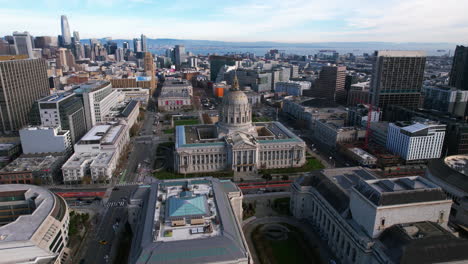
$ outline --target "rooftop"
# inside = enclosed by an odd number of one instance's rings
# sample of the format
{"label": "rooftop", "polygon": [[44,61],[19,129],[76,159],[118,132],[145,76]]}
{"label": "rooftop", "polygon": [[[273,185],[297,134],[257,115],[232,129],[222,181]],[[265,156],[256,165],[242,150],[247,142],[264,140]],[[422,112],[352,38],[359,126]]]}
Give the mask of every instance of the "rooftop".
{"label": "rooftop", "polygon": [[[46,189],[35,185],[17,184],[6,184],[0,186],[0,205],[3,203],[11,203],[11,201],[15,201],[18,203],[26,203],[32,206],[26,201],[33,201],[31,212],[18,217],[13,221],[0,227],[0,254],[1,252],[1,244],[5,242],[22,241],[30,240],[36,231],[44,221],[50,215],[60,221],[63,219],[66,210],[66,206],[62,199],[58,197]],[[58,211],[54,209],[55,203],[60,203],[56,208]]]}
{"label": "rooftop", "polygon": [[419,176],[415,176],[411,177],[394,178],[371,180],[362,180],[353,188],[376,206],[383,206],[414,203],[438,201],[447,199],[446,195],[440,187]]}
{"label": "rooftop", "polygon": [[0,173],[17,172],[21,172],[28,171],[32,172],[37,171],[48,171],[54,163],[62,159],[62,156],[54,156],[50,155],[48,156],[43,156],[33,157],[23,156],[19,157],[0,170]]}
{"label": "rooftop", "polygon": [[433,176],[438,178],[454,188],[456,188],[468,194],[468,155],[457,155],[455,156],[450,156],[443,159],[439,159],[431,160],[428,164],[428,170],[431,174]]}
{"label": "rooftop", "polygon": [[468,240],[455,237],[454,235],[437,224],[432,222],[417,222],[415,223],[395,225],[386,229],[379,238],[379,242],[376,247],[381,247],[387,256],[391,257],[394,263],[400,263],[404,264],[415,263],[446,263],[450,262],[463,263],[468,259]]}
{"label": "rooftop", "polygon": [[110,82],[103,80],[94,80],[86,83],[75,86],[74,87],[74,93],[78,93],[79,94],[84,93],[88,93],[93,92],[108,86],[110,85]]}
{"label": "rooftop", "polygon": [[405,51],[397,50],[399,51],[391,50],[381,50],[380,52],[379,50],[377,56],[384,57],[426,57],[426,53],[423,51]]}
{"label": "rooftop", "polygon": [[74,96],[74,93],[70,92],[61,92],[63,93],[58,93],[42,98],[38,100],[38,102],[43,103],[55,103],[60,101],[68,97],[73,96]]}
{"label": "rooftop", "polygon": [[132,263],[163,263],[167,264],[184,263],[200,264],[205,263],[230,263],[246,258],[248,250],[242,236],[241,231],[227,196],[227,191],[237,187],[225,187],[227,183],[211,178],[193,178],[195,179],[160,181],[152,185],[148,192],[148,197],[143,209],[144,221],[136,236],[137,242],[132,244]]}
{"label": "rooftop", "polygon": [[119,135],[123,130],[125,126],[123,125],[97,125],[93,127],[92,126],[91,130],[86,133],[77,144],[114,144]]}

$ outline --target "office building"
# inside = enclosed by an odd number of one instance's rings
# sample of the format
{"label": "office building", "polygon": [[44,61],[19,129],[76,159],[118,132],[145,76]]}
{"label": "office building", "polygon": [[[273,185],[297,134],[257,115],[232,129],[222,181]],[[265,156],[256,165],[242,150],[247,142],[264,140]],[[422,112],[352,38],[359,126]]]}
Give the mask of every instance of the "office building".
{"label": "office building", "polygon": [[457,116],[464,117],[466,112],[468,111],[467,107],[468,99],[468,90],[458,90],[454,87],[448,86],[429,86],[423,88],[424,94],[424,108],[431,109],[443,112],[450,113]]}
{"label": "office building", "polygon": [[296,96],[302,96],[303,92],[303,90],[309,90],[311,86],[311,83],[306,81],[290,81],[286,82],[279,82],[275,83],[275,89],[274,89],[276,93],[283,93],[287,95]]}
{"label": "office building", "polygon": [[0,39],[0,56],[11,55],[16,55],[16,48],[14,44],[10,44],[9,42],[3,39]]}
{"label": "office building", "polygon": [[338,103],[342,104],[346,104],[346,92],[345,88],[346,70],[346,66],[323,66],[320,72],[319,77],[316,81],[314,89],[312,91],[315,97],[326,98],[324,99],[332,100]]}
{"label": "office building", "polygon": [[141,40],[137,38],[134,38],[133,41],[133,50],[135,53],[143,51],[142,50]]}
{"label": "office building", "polygon": [[129,135],[129,127],[124,124],[114,124],[99,125],[92,127],[74,146],[75,153],[62,165],[63,181],[66,183],[83,183],[88,181],[93,183],[102,182],[109,182],[112,177],[118,161],[123,150],[130,140]]}
{"label": "office building", "polygon": [[394,105],[406,107],[411,109],[415,109],[419,107],[423,79],[426,60],[426,56],[424,52],[420,51],[376,51],[371,82],[371,103],[375,106],[380,107],[385,112],[385,108],[389,105]]}
{"label": "office building", "polygon": [[217,56],[213,55],[209,57],[210,65],[210,81],[215,82],[221,69],[225,66],[233,66],[240,65],[240,63],[241,59],[233,57],[225,56]]}
{"label": "office building", "polygon": [[0,220],[0,249],[1,263],[31,264],[48,263],[60,264],[68,261],[65,251],[67,247],[69,233],[69,208],[63,198],[44,188],[32,185],[18,184],[9,184],[7,185],[0,185],[0,206],[2,213]]}
{"label": "office building", "polygon": [[111,108],[117,104],[118,100],[118,93],[112,89],[112,85],[107,81],[93,81],[78,86],[72,91],[77,95],[82,98],[84,107],[86,126],[88,130],[97,124],[104,122],[104,117],[109,114]]}
{"label": "office building", "polygon": [[34,47],[42,49],[49,48],[52,46],[54,46],[54,41],[52,37],[48,36],[38,36],[34,38]]}
{"label": "office building", "polygon": [[394,123],[389,123],[386,148],[390,151],[401,156],[404,160],[409,161],[419,160],[436,159],[441,157],[442,149],[444,141],[446,126],[440,124],[425,122],[427,123],[419,123],[398,122]]}
{"label": "office building", "polygon": [[463,118],[446,113],[432,110],[422,109],[413,110],[398,106],[389,107],[384,116],[388,117],[386,120],[393,122],[400,121],[421,121],[432,120],[446,125],[446,132],[442,154],[447,155],[468,154],[468,125]]}
{"label": "office building", "polygon": [[191,83],[186,80],[178,79],[172,80],[165,80],[164,84],[158,97],[158,109],[162,111],[170,111],[182,109],[188,109],[192,107],[192,103],[193,89]]}
{"label": "office building", "polygon": [[30,58],[35,58],[33,52],[34,44],[33,46],[32,37],[28,32],[14,32],[13,35],[15,46],[17,56],[18,55],[26,55]]}
{"label": "office building", "polygon": [[62,36],[61,34],[63,44],[64,46],[68,46],[71,45],[72,41],[71,38],[70,29],[68,21],[67,16],[63,15],[61,17],[61,30]]}
{"label": "office building", "polygon": [[0,131],[4,133],[16,132],[24,126],[28,124],[28,113],[36,100],[50,94],[49,83],[47,75],[47,66],[45,61],[41,59],[27,59],[3,60],[0,56],[0,111],[3,115],[0,115]]}
{"label": "office building", "polygon": [[416,176],[385,179],[377,179],[373,173],[360,167],[347,168],[329,169],[313,172],[296,180],[292,186],[290,209],[295,217],[306,221],[316,228],[316,233],[320,233],[323,240],[341,263],[377,264],[420,263],[461,263],[468,261],[468,252],[462,248],[468,248],[468,240],[457,238],[447,227],[452,202],[445,194],[441,188],[424,178]]}
{"label": "office building", "polygon": [[0,169],[0,184],[14,184],[18,183],[23,184],[38,184],[36,185],[58,184],[62,183],[62,177],[60,169],[66,158],[61,152],[48,155],[22,155],[14,160],[6,166]]}
{"label": "office building", "polygon": [[72,143],[70,133],[70,131],[66,130],[62,130],[58,127],[28,127],[22,129],[19,131],[23,153],[26,154],[38,154],[57,153],[61,153],[66,154],[72,151]]}
{"label": "office building", "polygon": [[73,144],[79,140],[87,131],[86,125],[85,112],[82,100],[75,94],[71,92],[67,92],[63,93],[58,93],[40,99],[34,104],[30,114],[29,122],[31,125],[47,127],[60,127],[61,129],[70,131],[71,140]]}
{"label": "office building", "polygon": [[362,83],[358,83],[350,85],[350,89],[347,93],[347,105],[352,106],[354,106],[358,104],[368,104],[371,102],[370,93],[370,82],[360,82]]}
{"label": "office building", "polygon": [[237,79],[234,79],[233,87],[229,93],[224,96],[218,122],[213,125],[176,126],[175,165],[175,170],[180,173],[193,173],[223,171],[232,171],[238,176],[249,176],[261,169],[299,167],[305,165],[305,142],[278,122],[266,122],[252,123],[252,108],[245,93],[239,90]]}
{"label": "office building", "polygon": [[151,84],[150,85],[150,94],[152,95],[154,92],[156,88],[156,78],[155,73],[156,75],[155,69],[156,71],[155,66],[153,56],[150,52],[145,52],[144,55],[144,68],[146,77],[149,77],[150,79]]}
{"label": "office building", "polygon": [[365,138],[366,134],[366,129],[352,126],[345,126],[345,119],[338,118],[336,119],[321,119],[316,121],[315,126],[313,133],[314,137],[320,142],[334,149],[339,143],[345,143],[356,142]]}
{"label": "office building", "polygon": [[124,50],[121,48],[117,48],[115,54],[115,58],[116,62],[119,62],[124,61]]}
{"label": "office building", "polygon": [[457,46],[454,55],[449,81],[449,85],[456,88],[460,90],[464,90],[464,91],[468,90],[468,47],[463,46],[459,45],[461,46]]}
{"label": "office building", "polygon": [[167,263],[222,264],[249,264],[253,263],[241,226],[242,218],[242,206],[243,194],[233,182],[209,177],[207,178],[193,178],[185,180],[173,180],[159,181],[147,187],[139,188],[130,200],[129,209],[129,219],[134,235],[128,263],[148,264]]}
{"label": "office building", "polygon": [[334,102],[324,99],[305,97],[290,97],[286,97],[283,101],[282,112],[295,119],[297,124],[305,129],[309,129],[311,132],[315,130],[315,127],[318,120],[323,119],[341,119],[345,120],[347,117],[347,111],[345,107],[341,106]]}
{"label": "office building", "polygon": [[56,64],[57,68],[61,69],[61,70],[66,72],[71,70],[75,68],[75,57],[72,52],[72,51],[66,48],[61,48],[57,49],[56,54],[57,59],[56,60]]}
{"label": "office building", "polygon": [[73,31],[73,40],[76,42],[80,42],[80,38],[79,33],[78,31]]}
{"label": "office building", "polygon": [[132,100],[140,102],[141,105],[147,105],[149,98],[149,89],[140,88],[136,87],[138,88],[112,88],[115,90],[121,95],[123,96],[123,101],[128,101]]}
{"label": "office building", "polygon": [[174,49],[175,59],[175,64],[177,69],[180,69],[181,65],[186,62],[187,58],[185,47],[184,45],[176,45]]}
{"label": "office building", "polygon": [[145,35],[141,34],[141,42],[142,50],[140,51],[145,52],[149,51],[148,50],[147,45],[147,37]]}
{"label": "office building", "polygon": [[381,112],[379,108],[374,107],[370,110],[370,105],[366,104],[368,105],[359,104],[359,105],[351,107],[347,107],[348,111],[347,125],[352,126],[366,126],[368,120],[370,117],[370,122],[379,122],[381,117],[382,112]]}
{"label": "office building", "polygon": [[268,92],[272,91],[273,76],[271,72],[267,72],[258,70],[242,69],[236,70],[230,70],[224,74],[224,79],[228,84],[232,84],[235,76],[238,80],[240,88],[250,87],[254,91],[259,93],[264,92]]}

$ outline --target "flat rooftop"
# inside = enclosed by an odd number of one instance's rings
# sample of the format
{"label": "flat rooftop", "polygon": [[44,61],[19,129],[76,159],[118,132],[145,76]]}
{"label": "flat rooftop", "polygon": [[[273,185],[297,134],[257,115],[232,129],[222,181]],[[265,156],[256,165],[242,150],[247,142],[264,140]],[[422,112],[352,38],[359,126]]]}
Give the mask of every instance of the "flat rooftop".
{"label": "flat rooftop", "polygon": [[81,138],[80,142],[81,141],[100,141],[108,132],[111,128],[113,126],[109,125],[97,125],[93,127]]}
{"label": "flat rooftop", "polygon": [[380,50],[379,52],[378,50],[377,56],[384,57],[426,57],[426,53],[423,51],[411,51],[391,50]]}
{"label": "flat rooftop", "polygon": [[61,92],[63,93],[58,93],[42,98],[37,101],[40,103],[55,103],[60,101],[66,98],[75,95],[71,92]]}
{"label": "flat rooftop", "polygon": [[410,177],[394,178],[361,181],[353,188],[358,192],[375,205],[378,206],[384,206],[423,202],[427,202],[445,200],[448,198],[440,187],[421,177],[417,176]]}
{"label": "flat rooftop", "polygon": [[38,171],[49,170],[53,164],[63,158],[62,156],[56,156],[48,155],[50,156],[29,157],[25,156],[19,157],[0,170],[0,173],[21,172],[29,171],[31,172]]}

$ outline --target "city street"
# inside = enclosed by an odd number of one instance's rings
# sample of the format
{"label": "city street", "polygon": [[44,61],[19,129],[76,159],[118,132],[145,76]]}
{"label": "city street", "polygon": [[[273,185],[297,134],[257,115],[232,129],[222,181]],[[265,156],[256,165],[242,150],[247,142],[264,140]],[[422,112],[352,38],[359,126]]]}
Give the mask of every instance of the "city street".
{"label": "city street", "polygon": [[113,263],[113,259],[115,256],[118,245],[118,241],[115,238],[125,224],[128,215],[126,206],[131,194],[139,187],[136,185],[131,185],[125,186],[114,187],[110,198],[104,206],[103,215],[97,223],[94,233],[89,234],[86,243],[88,247],[84,259],[84,264],[93,263],[97,264],[106,263]]}

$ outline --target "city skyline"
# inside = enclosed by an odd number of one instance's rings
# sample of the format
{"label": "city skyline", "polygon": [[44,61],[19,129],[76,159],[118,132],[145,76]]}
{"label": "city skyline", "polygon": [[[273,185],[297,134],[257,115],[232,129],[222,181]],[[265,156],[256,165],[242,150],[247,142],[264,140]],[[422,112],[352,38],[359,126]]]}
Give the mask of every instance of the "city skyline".
{"label": "city skyline", "polygon": [[[74,0],[65,2],[53,0],[11,2],[1,0],[0,16],[4,18],[0,28],[0,35],[10,35],[14,31],[28,31],[35,36],[47,35],[55,36],[60,34],[60,15],[67,15],[71,31],[79,31],[83,39],[90,38],[112,37],[118,39],[130,39],[142,33],[152,39],[157,38],[233,41],[269,41],[293,43],[324,42],[330,41],[343,42],[379,41],[392,42],[445,42],[462,43],[466,40],[462,37],[468,33],[468,18],[464,13],[468,4],[456,0],[438,1],[433,0],[429,1],[414,0],[406,1],[363,1],[360,5],[340,0],[329,1],[324,5],[317,1],[296,0],[285,3],[274,1],[267,4],[253,0],[240,1],[233,4],[220,4],[213,0],[205,0],[197,3],[178,1],[168,3],[152,0],[133,0],[129,1],[115,0],[84,1]],[[98,21],[100,26],[94,27]]]}

